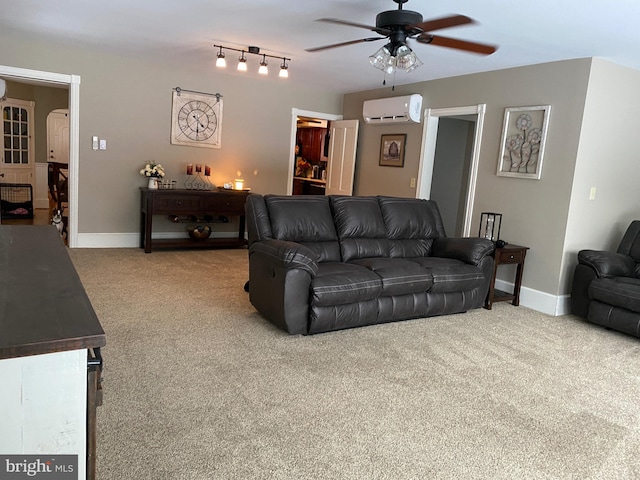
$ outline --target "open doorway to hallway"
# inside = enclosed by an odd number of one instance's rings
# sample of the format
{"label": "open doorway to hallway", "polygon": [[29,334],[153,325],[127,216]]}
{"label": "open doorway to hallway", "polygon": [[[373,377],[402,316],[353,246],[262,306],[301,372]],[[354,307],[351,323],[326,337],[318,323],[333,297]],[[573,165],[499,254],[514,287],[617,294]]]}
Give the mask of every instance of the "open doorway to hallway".
{"label": "open doorway to hallway", "polygon": [[[0,78],[19,84],[35,85],[66,89],[68,93],[69,125],[69,165],[68,188],[69,195],[68,210],[68,246],[73,247],[78,247],[78,207],[77,203],[78,193],[79,136],[79,95],[80,77],[76,75],[39,71],[0,65]],[[46,144],[46,132],[41,135]],[[11,95],[10,90],[7,95]]]}
{"label": "open doorway to hallway", "polygon": [[[486,105],[480,104],[473,106],[432,109],[425,110],[422,148],[418,175],[417,198],[438,200],[448,236],[470,236],[481,141]],[[442,129],[439,127],[442,119]]]}

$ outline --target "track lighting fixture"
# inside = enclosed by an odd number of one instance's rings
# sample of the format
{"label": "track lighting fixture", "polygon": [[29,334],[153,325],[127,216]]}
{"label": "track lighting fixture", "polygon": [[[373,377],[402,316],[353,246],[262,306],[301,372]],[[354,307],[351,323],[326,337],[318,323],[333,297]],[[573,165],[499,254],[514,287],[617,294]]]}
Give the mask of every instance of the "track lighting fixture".
{"label": "track lighting fixture", "polygon": [[238,49],[229,47],[225,47],[221,45],[214,45],[215,48],[220,48],[217,54],[216,67],[226,67],[225,53],[222,49],[240,52],[242,53],[238,60],[237,70],[243,72],[247,71],[247,59],[244,54],[250,54],[262,56],[259,66],[258,73],[262,75],[268,75],[268,66],[267,57],[278,59],[282,59],[278,76],[282,78],[288,78],[288,71],[289,65],[286,63],[292,60],[289,58],[265,54],[260,52],[260,48],[255,46],[250,46],[246,49]]}
{"label": "track lighting fixture", "polygon": [[216,66],[219,67],[226,67],[226,63],[225,56],[224,52],[222,51],[222,47],[220,47],[220,51],[217,54]]}
{"label": "track lighting fixture", "polygon": [[241,57],[239,58],[239,62],[237,66],[237,70],[240,71],[247,71],[247,65],[246,63],[247,61],[244,55],[244,51],[243,49]]}
{"label": "track lighting fixture", "polygon": [[288,66],[286,63],[286,58],[283,58],[283,62],[280,67],[279,76],[279,77],[284,78],[288,78]]}
{"label": "track lighting fixture", "polygon": [[259,74],[266,75],[268,74],[268,70],[267,66],[268,64],[266,60],[266,55],[263,55],[263,59],[260,63],[260,68],[259,66],[258,72]]}

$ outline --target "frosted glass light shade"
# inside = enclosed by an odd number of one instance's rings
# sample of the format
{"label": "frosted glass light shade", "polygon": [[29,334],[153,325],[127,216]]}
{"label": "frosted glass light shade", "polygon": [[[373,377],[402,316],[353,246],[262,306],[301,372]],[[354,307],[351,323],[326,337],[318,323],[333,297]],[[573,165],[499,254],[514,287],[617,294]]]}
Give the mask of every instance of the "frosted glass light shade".
{"label": "frosted glass light shade", "polygon": [[369,58],[370,63],[375,67],[389,74],[393,73],[395,70],[395,58],[391,54],[387,44],[382,47],[372,55]]}

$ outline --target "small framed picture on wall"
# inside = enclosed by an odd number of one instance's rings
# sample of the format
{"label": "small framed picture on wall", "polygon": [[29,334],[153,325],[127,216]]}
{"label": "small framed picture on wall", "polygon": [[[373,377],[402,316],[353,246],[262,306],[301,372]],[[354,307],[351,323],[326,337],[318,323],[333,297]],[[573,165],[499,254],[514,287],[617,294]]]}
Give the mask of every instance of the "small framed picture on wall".
{"label": "small framed picture on wall", "polygon": [[379,165],[382,166],[403,167],[404,165],[405,148],[406,140],[406,134],[389,134],[381,136],[380,154],[379,161]]}

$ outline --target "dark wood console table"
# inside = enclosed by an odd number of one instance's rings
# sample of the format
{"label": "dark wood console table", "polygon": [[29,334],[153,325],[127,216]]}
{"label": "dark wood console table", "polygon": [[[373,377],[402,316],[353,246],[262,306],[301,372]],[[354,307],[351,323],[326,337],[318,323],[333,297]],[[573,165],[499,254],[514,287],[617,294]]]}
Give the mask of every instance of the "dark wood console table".
{"label": "dark wood console table", "polygon": [[[506,244],[503,248],[496,248],[495,253],[495,257],[494,268],[489,290],[485,304],[485,308],[491,310],[493,303],[504,301],[511,301],[514,306],[519,306],[520,291],[522,282],[522,278],[526,253],[529,248],[524,246]],[[514,289],[512,293],[495,289],[495,284],[498,266],[506,264],[517,264],[516,275],[514,285]]]}
{"label": "dark wood console table", "polygon": [[[245,212],[244,207],[249,191],[221,190],[208,191],[204,190],[156,189],[141,188],[141,230],[140,247],[144,249],[146,253],[151,253],[154,248],[175,248],[180,247],[191,248],[240,247],[246,245],[245,234]],[[156,239],[152,238],[153,222],[153,215],[193,216],[199,219],[207,216],[217,220],[220,216],[231,217],[239,217],[238,237],[220,238],[212,238],[196,241],[186,237],[182,238]],[[207,223],[207,220],[202,220],[194,223]]]}

